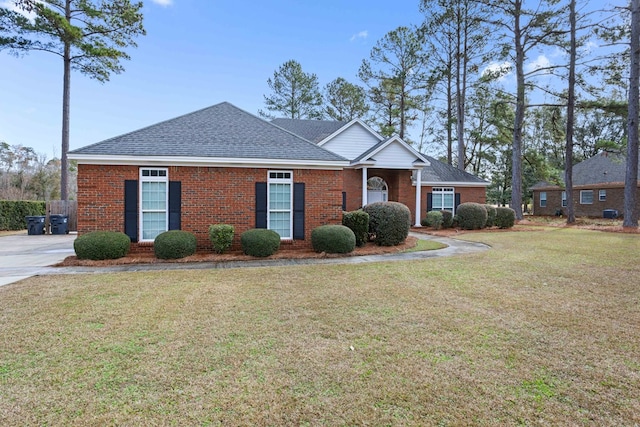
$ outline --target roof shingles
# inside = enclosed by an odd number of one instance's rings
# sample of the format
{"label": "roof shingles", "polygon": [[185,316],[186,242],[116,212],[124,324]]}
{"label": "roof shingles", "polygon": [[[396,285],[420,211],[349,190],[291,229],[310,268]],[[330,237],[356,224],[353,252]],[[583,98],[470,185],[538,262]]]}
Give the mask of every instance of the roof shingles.
{"label": "roof shingles", "polygon": [[345,159],[305,139],[242,110],[226,102],[206,108],[138,130],[71,151],[71,154],[107,156],[172,156],[179,157],[260,159],[343,162]]}

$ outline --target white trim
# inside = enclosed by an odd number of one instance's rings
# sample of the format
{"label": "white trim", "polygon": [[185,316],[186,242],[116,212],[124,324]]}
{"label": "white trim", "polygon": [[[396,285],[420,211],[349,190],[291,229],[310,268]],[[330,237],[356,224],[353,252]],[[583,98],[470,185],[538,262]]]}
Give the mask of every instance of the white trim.
{"label": "white trim", "polygon": [[[415,218],[416,219],[415,224],[416,227],[421,227],[421,186],[417,185],[415,192],[416,197]],[[418,169],[416,179],[419,183],[421,180],[421,173],[422,169]],[[454,201],[455,204],[455,198]]]}
{"label": "white trim", "polygon": [[356,123],[361,125],[367,131],[373,135],[379,141],[385,140],[382,136],[376,132],[364,122],[360,119],[353,119],[333,133],[326,137],[324,139],[317,143],[318,146],[322,146],[351,127]]}
{"label": "white trim", "polygon": [[367,186],[368,178],[368,171],[366,167],[362,167],[362,206],[366,205],[368,201],[368,190]]}
{"label": "white trim", "polygon": [[[271,195],[270,186],[272,184],[289,184],[289,194],[290,198],[289,203],[289,236],[280,236],[281,240],[293,240],[293,194],[294,188],[293,171],[289,170],[269,170],[267,173],[267,229],[270,229],[271,212],[270,203],[270,193]],[[282,173],[289,174],[289,178],[271,178],[271,173]],[[280,212],[287,212],[284,210],[273,210]]]}
{"label": "white trim", "polygon": [[349,161],[328,161],[306,160],[274,159],[244,158],[222,158],[200,157],[172,156],[121,156],[89,155],[75,154],[69,153],[69,160],[75,160],[80,164],[121,165],[128,165],[139,166],[142,164],[152,166],[161,166],[165,167],[172,166],[217,167],[231,167],[244,168],[248,167],[271,168],[276,168],[285,166],[291,168],[319,169],[328,170],[340,170],[349,165]]}
{"label": "white trim", "polygon": [[[169,173],[168,168],[148,167],[139,167],[139,196],[138,216],[139,242],[152,242],[156,239],[144,239],[143,202],[143,182],[162,182],[166,183],[165,192],[165,231],[167,231],[169,227]],[[149,170],[164,171],[166,175],[162,177],[144,176],[143,178],[143,171]]]}
{"label": "white trim", "polygon": [[[404,148],[412,154],[416,156],[418,161],[413,160],[411,168],[409,169],[413,168],[430,166],[431,163],[420,153],[404,141],[398,136],[394,135],[388,139],[378,146],[375,150],[368,154],[367,160],[371,159],[371,158],[394,142],[397,142]],[[358,164],[361,161],[351,164],[354,165]],[[385,166],[381,164],[380,168],[385,168]]]}

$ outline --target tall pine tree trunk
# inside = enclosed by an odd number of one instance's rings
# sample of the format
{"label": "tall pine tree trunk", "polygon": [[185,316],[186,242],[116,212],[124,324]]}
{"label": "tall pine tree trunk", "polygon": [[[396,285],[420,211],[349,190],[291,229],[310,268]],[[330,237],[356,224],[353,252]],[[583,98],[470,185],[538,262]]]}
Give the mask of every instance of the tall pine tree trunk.
{"label": "tall pine tree trunk", "polygon": [[572,165],[573,167],[573,140],[575,100],[575,78],[576,56],[576,27],[575,0],[571,0],[570,5],[570,59],[568,81],[567,116],[566,131],[565,162],[565,191],[567,202],[567,223],[571,224],[575,222],[575,216],[573,196]]}
{"label": "tall pine tree trunk", "polygon": [[520,220],[523,219],[522,201],[522,130],[524,122],[525,104],[525,88],[524,65],[524,48],[522,44],[522,36],[520,26],[520,12],[522,4],[522,0],[515,0],[516,7],[514,31],[514,37],[516,57],[515,65],[517,86],[516,105],[512,150],[512,162],[511,207],[515,212],[516,219]]}
{"label": "tall pine tree trunk", "polygon": [[631,33],[630,50],[631,56],[628,113],[628,138],[625,181],[624,198],[624,217],[623,226],[628,227],[638,227],[638,210],[636,204],[636,197],[638,189],[638,151],[639,147],[638,134],[638,123],[640,111],[640,92],[639,88],[640,80],[640,0],[632,0],[631,5]]}
{"label": "tall pine tree trunk", "polygon": [[[69,128],[70,120],[70,90],[71,68],[71,48],[69,40],[64,40],[63,64],[64,62],[63,80],[62,124],[61,163],[61,200],[68,200],[68,158],[70,130]],[[65,9],[65,17],[69,23],[71,20],[71,0],[66,0]]]}

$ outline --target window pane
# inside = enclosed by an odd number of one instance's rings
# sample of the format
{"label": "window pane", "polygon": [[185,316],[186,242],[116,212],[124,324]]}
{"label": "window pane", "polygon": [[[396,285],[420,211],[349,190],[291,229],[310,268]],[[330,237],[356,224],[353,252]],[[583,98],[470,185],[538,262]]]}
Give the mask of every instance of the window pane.
{"label": "window pane", "polygon": [[443,196],[443,209],[453,209],[454,201],[454,195],[450,193],[445,193]]}
{"label": "window pane", "polygon": [[153,240],[159,234],[167,230],[166,221],[166,214],[163,212],[142,212],[142,229],[143,227],[142,239],[147,240]]}
{"label": "window pane", "polygon": [[166,182],[142,182],[142,210],[166,210]]}
{"label": "window pane", "polygon": [[581,191],[580,195],[581,197],[581,203],[584,204],[592,204],[593,202],[593,191],[591,190],[584,190],[586,191]]}
{"label": "window pane", "polygon": [[290,238],[290,212],[270,212],[270,218],[269,229],[274,231],[278,233],[281,238]]}
{"label": "window pane", "polygon": [[290,184],[270,184],[269,207],[270,210],[289,210],[291,202],[290,193]]}

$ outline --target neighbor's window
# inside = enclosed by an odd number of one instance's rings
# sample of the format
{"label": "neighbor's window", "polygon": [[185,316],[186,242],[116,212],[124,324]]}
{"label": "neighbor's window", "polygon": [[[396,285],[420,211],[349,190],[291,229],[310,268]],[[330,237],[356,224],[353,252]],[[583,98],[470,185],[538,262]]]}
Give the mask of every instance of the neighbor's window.
{"label": "neighbor's window", "polygon": [[280,235],[281,239],[291,239],[293,234],[292,225],[293,227],[293,190],[292,192],[293,185],[292,172],[288,171],[268,171],[268,181],[267,204],[268,208],[267,215],[267,228],[276,232]]}
{"label": "neighbor's window", "polygon": [[434,187],[432,190],[432,210],[447,210],[453,212],[454,210],[454,188],[450,187]]}
{"label": "neighbor's window", "polygon": [[593,190],[581,190],[580,193],[580,204],[592,204],[593,202]]}
{"label": "neighbor's window", "polygon": [[144,168],[140,170],[140,229],[141,241],[153,241],[158,234],[167,231],[168,227],[168,174],[167,169],[161,168]]}
{"label": "neighbor's window", "polygon": [[599,201],[606,201],[606,190],[599,190]]}
{"label": "neighbor's window", "polygon": [[567,196],[566,191],[562,191],[562,196],[561,194],[562,200],[562,207],[567,207]]}
{"label": "neighbor's window", "polygon": [[545,192],[540,192],[540,207],[546,207],[547,205],[547,193]]}

